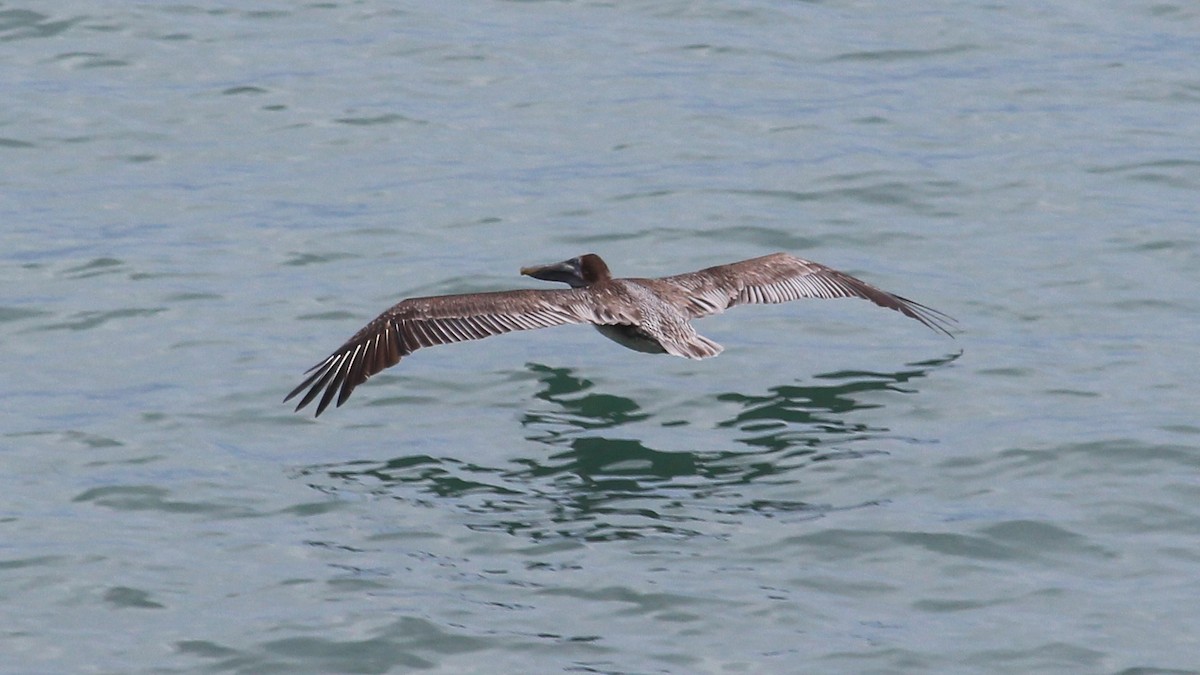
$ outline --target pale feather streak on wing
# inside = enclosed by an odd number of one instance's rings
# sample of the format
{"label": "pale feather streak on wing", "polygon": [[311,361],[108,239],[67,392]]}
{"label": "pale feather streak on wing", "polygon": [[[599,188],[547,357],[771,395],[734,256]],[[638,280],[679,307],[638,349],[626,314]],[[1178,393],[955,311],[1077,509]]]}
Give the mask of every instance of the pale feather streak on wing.
{"label": "pale feather streak on wing", "polygon": [[307,390],[295,408],[299,411],[320,395],[315,415],[320,415],[336,396],[336,405],[341,407],[357,386],[384,369],[395,365],[404,357],[421,348],[483,338],[508,332],[579,323],[603,324],[629,322],[629,317],[613,315],[589,301],[587,295],[572,289],[522,290],[408,299],[397,304],[370,322],[325,359],[308,370],[306,379],[285,397],[285,402]]}
{"label": "pale feather streak on wing", "polygon": [[909,299],[889,293],[855,277],[820,264],[782,253],[770,255],[662,279],[683,288],[688,292],[687,309],[693,318],[709,315],[739,304],[778,303],[807,298],[832,298],[855,297],[868,300],[880,306],[898,311],[936,331],[952,336],[953,317]]}

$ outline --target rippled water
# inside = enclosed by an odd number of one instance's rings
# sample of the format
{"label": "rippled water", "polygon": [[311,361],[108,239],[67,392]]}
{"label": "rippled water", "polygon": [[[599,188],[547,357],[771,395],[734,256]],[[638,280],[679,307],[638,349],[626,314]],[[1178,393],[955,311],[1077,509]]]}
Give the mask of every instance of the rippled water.
{"label": "rippled water", "polygon": [[[0,120],[0,458],[0,670],[7,672],[1068,672],[1200,672],[1200,615],[1194,600],[1200,524],[1200,424],[1196,423],[1200,240],[1196,226],[1200,13],[1187,3],[923,4],[641,2],[637,3],[175,4],[0,4],[4,104]],[[536,286],[516,269],[594,249],[622,276],[670,274],[782,250],[830,264],[956,316],[964,331],[952,340],[861,301],[743,308],[696,324],[727,351],[699,363],[623,351],[586,328],[551,329],[422,352],[358,389],[347,404],[315,420],[279,402],[304,371],[382,309],[404,296]]]}

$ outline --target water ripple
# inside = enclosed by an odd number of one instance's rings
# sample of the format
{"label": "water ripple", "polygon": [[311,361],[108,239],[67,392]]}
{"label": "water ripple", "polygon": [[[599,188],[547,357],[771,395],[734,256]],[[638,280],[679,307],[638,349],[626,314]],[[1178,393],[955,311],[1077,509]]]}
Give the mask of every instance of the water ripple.
{"label": "water ripple", "polygon": [[803,482],[805,469],[817,463],[857,459],[881,453],[873,444],[892,435],[886,427],[847,420],[849,413],[883,404],[865,402],[862,396],[884,392],[914,394],[913,383],[958,358],[954,355],[891,373],[848,371],[826,373],[816,379],[829,383],[812,386],[779,385],[764,394],[728,393],[712,397],[714,402],[736,404],[733,415],[713,422],[713,428],[737,431],[728,448],[715,450],[665,450],[633,435],[650,416],[633,398],[594,391],[597,385],[568,369],[529,364],[542,386],[536,398],[551,406],[527,411],[523,419],[529,441],[551,452],[515,458],[508,465],[487,465],[451,457],[416,454],[384,460],[359,460],[301,468],[296,475],[324,492],[362,491],[433,506],[444,501],[469,515],[466,526],[477,531],[499,531],[536,540],[562,537],[598,541],[651,537],[723,536],[748,517],[811,519],[841,508],[861,508],[872,501],[837,507],[798,500],[766,497],[749,488],[754,484],[797,485]]}

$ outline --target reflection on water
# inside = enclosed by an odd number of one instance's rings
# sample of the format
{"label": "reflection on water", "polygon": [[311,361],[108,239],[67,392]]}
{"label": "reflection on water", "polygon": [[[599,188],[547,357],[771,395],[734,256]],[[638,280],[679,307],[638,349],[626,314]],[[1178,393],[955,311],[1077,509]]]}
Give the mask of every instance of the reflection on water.
{"label": "reflection on water", "polygon": [[961,355],[961,351],[940,359],[909,364],[909,369],[893,372],[841,371],[816,375],[813,379],[832,381],[837,384],[822,386],[782,385],[770,388],[765,396],[730,393],[718,396],[718,400],[740,403],[745,410],[734,418],[718,424],[723,427],[734,427],[751,434],[738,442],[776,452],[786,452],[798,446],[807,446],[815,455],[820,446],[836,441],[844,444],[847,435],[862,440],[888,432],[887,428],[873,427],[863,422],[851,421],[845,414],[852,411],[880,407],[879,403],[864,403],[862,394],[883,391],[917,393],[914,388],[903,386],[912,380],[924,378],[932,369],[951,363]]}
{"label": "reflection on water", "polygon": [[546,435],[531,437],[529,439],[551,443],[567,429],[586,429],[609,428],[648,418],[649,414],[642,411],[636,402],[624,397],[601,393],[582,393],[594,387],[591,381],[573,375],[571,369],[563,368],[556,369],[537,364],[526,364],[530,371],[538,374],[544,389],[536,394],[536,398],[553,404],[562,411],[528,411],[522,421],[523,426],[544,430]]}
{"label": "reflection on water", "polygon": [[739,410],[703,433],[727,440],[727,447],[715,450],[664,450],[648,446],[639,435],[639,424],[649,424],[644,435],[661,439],[664,422],[632,398],[596,390],[596,384],[568,369],[528,364],[542,386],[521,422],[532,446],[504,465],[486,466],[458,458],[417,455],[308,467],[301,474],[322,491],[361,490],[443,508],[448,504],[470,514],[468,525],[472,529],[502,531],[532,538],[563,537],[602,540],[655,536],[713,535],[749,517],[816,518],[833,507],[790,500],[743,499],[746,483],[798,484],[811,463],[879,454],[871,441],[890,436],[887,428],[866,423],[852,412],[883,405],[878,392],[919,393],[915,383],[958,358],[957,353],[941,359],[916,363],[894,372],[843,371],[816,375],[812,385],[776,385],[763,392],[729,392],[712,397],[713,404],[736,404]]}

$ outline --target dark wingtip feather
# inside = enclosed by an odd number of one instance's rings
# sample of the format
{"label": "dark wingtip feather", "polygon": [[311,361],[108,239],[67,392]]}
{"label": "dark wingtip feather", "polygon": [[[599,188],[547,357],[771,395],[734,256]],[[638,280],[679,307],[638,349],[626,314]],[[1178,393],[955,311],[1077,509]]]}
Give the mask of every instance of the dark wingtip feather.
{"label": "dark wingtip feather", "polygon": [[[293,410],[297,412],[305,407],[328,385],[335,389],[337,388],[335,376],[339,368],[334,366],[338,355],[336,353],[307,370],[308,377],[284,397],[283,402],[287,402],[307,389],[307,393],[302,397]],[[324,407],[320,405],[315,415],[319,416]],[[330,384],[331,378],[334,383]]]}
{"label": "dark wingtip feather", "polygon": [[892,296],[901,302],[897,309],[907,316],[917,320],[931,329],[954,339],[954,330],[958,330],[957,321],[954,317],[928,306],[901,296]]}

